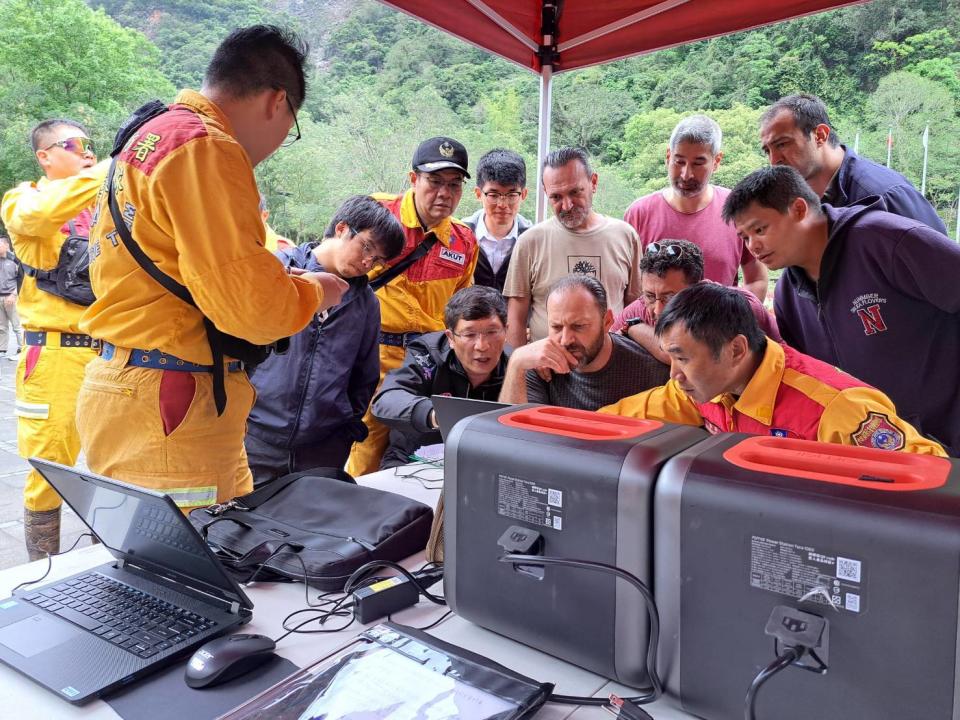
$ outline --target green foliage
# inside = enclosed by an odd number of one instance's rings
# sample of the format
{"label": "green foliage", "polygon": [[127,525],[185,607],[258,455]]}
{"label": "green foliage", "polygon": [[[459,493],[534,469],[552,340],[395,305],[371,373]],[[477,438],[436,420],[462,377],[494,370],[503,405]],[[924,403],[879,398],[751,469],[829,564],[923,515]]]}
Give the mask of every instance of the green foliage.
{"label": "green foliage", "polygon": [[[87,10],[79,0],[0,0],[0,179],[5,185],[36,174],[35,164],[22,139],[34,121],[51,113],[73,115],[91,124],[101,145],[108,141],[121,117],[145,96],[170,97],[174,87],[197,87],[215,46],[233,28],[255,22],[273,22],[300,30],[314,46],[310,88],[301,116],[304,140],[279,152],[257,170],[272,212],[271,223],[279,232],[302,239],[320,234],[338,203],[350,193],[404,190],[411,152],[422,138],[447,133],[466,143],[473,163],[492,147],[511,147],[527,158],[530,188],[536,183],[538,77],[372,0],[156,0],[87,0],[98,12]],[[859,132],[861,155],[884,162],[887,128],[896,126],[892,166],[919,184],[922,160],[921,132],[931,124],[928,194],[953,227],[960,174],[960,147],[953,140],[960,131],[960,0],[876,1],[557,76],[554,83],[551,145],[581,144],[594,156],[600,177],[596,206],[617,217],[633,199],[667,184],[664,157],[669,133],[680,117],[699,110],[713,116],[724,130],[724,159],[714,181],[728,187],[765,161],[758,149],[757,120],[763,108],[786,93],[809,92],[824,98],[841,139],[850,146]],[[467,215],[479,206],[468,186],[457,214]],[[532,217],[536,198],[532,192],[521,211]]]}
{"label": "green foliage", "polygon": [[79,0],[4,0],[0,5],[0,74],[5,78],[0,90],[0,192],[24,180],[36,178],[38,171],[28,140],[28,132],[39,120],[56,116],[71,117],[87,125],[100,148],[109,147],[118,124],[134,107],[153,97],[172,98],[173,86],[159,71],[160,51],[139,32],[122,27],[101,11],[93,11]]}

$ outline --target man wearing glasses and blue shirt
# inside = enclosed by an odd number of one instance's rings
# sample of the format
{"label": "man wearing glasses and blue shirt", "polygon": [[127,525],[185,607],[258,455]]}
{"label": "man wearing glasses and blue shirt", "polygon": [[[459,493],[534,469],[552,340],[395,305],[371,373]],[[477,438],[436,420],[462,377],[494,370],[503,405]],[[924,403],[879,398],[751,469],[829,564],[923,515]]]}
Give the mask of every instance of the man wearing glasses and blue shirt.
{"label": "man wearing glasses and blue shirt", "polygon": [[474,231],[481,249],[474,275],[474,283],[495,288],[502,293],[513,250],[519,236],[533,224],[518,212],[527,195],[525,162],[518,153],[505,149],[495,149],[486,153],[480,158],[476,171],[477,178],[476,197],[482,204],[482,208],[463,221]]}
{"label": "man wearing glasses and blue shirt", "polygon": [[271,355],[251,376],[258,397],[247,423],[246,451],[256,487],[289,473],[319,467],[344,468],[353,442],[367,436],[362,420],[380,378],[379,340],[380,308],[366,277],[372,269],[387,262],[400,252],[405,241],[399,222],[385,207],[367,195],[349,197],[335,213],[321,242],[311,242],[276,253],[285,266],[312,272],[331,272],[347,281],[349,288],[337,306],[316,315],[304,329],[290,339],[290,347],[286,353]]}
{"label": "man wearing glasses and blue shirt", "polygon": [[[381,381],[390,370],[400,367],[404,359],[405,348],[423,334],[444,329],[444,309],[448,301],[458,290],[471,286],[478,255],[477,241],[469,227],[452,217],[461,199],[465,180],[469,178],[467,151],[461,143],[451,137],[437,136],[424,141],[415,150],[409,175],[411,187],[402,195],[372,195],[400,220],[405,236],[404,248],[398,256],[384,267],[374,270],[370,277],[380,303],[382,323],[380,338]],[[388,431],[369,411],[363,420],[369,432],[366,440],[353,446],[348,467],[350,474],[357,476],[377,470],[388,443]]]}
{"label": "man wearing glasses and blue shirt", "polygon": [[422,335],[408,345],[402,366],[388,373],[372,404],[373,416],[390,428],[389,446],[383,456],[381,469],[407,464],[418,447],[441,442],[431,396],[436,394],[492,401],[498,400],[504,378],[509,352],[505,347],[506,327],[506,304],[499,292],[486,286],[476,285],[457,292],[447,304],[444,315],[446,330]]}

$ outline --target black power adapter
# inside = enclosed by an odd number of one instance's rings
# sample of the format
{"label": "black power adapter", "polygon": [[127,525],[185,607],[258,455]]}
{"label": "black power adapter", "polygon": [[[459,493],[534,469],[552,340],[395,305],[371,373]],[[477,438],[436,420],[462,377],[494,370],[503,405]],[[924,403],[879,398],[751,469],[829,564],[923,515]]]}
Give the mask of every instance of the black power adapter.
{"label": "black power adapter", "polygon": [[414,605],[419,601],[419,588],[403,576],[396,576],[385,579],[353,591],[354,605],[353,603],[354,618],[362,624],[368,624]]}

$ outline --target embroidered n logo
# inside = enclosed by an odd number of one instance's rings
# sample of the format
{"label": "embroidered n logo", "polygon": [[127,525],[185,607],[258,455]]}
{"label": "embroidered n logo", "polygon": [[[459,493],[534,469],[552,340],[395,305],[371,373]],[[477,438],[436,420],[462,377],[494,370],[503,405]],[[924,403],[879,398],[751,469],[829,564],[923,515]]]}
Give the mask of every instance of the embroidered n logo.
{"label": "embroidered n logo", "polygon": [[880,312],[880,307],[877,303],[857,310],[857,314],[863,325],[865,334],[869,336],[877,333],[886,331],[887,327]]}

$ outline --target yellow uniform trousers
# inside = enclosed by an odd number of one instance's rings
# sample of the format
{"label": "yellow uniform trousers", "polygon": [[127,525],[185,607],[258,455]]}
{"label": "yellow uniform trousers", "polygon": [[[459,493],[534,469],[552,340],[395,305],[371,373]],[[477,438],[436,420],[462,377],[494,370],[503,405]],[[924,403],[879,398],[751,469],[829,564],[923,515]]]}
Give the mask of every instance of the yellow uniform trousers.
{"label": "yellow uniform trousers", "polygon": [[253,484],[243,443],[247,417],[254,403],[255,392],[245,372],[226,372],[225,382],[228,401],[223,415],[217,417],[212,390],[212,374],[150,369],[128,365],[130,349],[116,348],[112,359],[97,358],[89,364],[77,401],[77,423],[88,466],[96,473],[168,494],[184,512],[252,492]]}
{"label": "yellow uniform trousers", "polygon": [[[369,406],[363,417],[363,421],[368,431],[368,436],[363,442],[353,443],[347,467],[347,472],[356,477],[379,470],[380,463],[389,441],[389,428],[382,424],[373,417]],[[405,348],[397,346],[381,344],[379,349],[380,357],[380,382],[374,392],[375,396],[388,372],[401,366],[405,355]]]}
{"label": "yellow uniform trousers", "polygon": [[[60,333],[46,332],[47,345],[26,347],[20,354],[16,374],[16,394],[15,413],[17,417],[18,451],[23,458],[38,457],[67,465],[75,464],[80,450],[80,441],[75,420],[77,397],[87,363],[96,357],[96,351],[90,348],[78,347],[59,347]],[[24,491],[24,506],[29,511],[49,511],[61,506],[61,497],[34,469],[27,476]]]}

